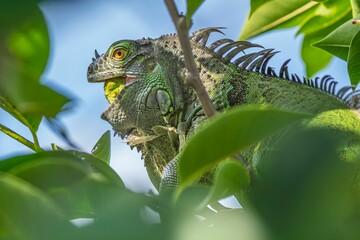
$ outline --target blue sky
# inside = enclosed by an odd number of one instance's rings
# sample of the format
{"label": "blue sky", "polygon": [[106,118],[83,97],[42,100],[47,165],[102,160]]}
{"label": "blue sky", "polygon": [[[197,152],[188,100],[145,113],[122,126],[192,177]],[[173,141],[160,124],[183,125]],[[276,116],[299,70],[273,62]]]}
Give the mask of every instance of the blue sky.
{"label": "blue sky", "polygon": [[[73,141],[80,146],[81,150],[89,152],[99,137],[107,130],[111,129],[110,125],[99,117],[108,104],[103,95],[102,84],[88,84],[86,77],[86,70],[94,54],[94,49],[101,53],[107,50],[111,43],[121,39],[136,39],[144,37],[155,38],[163,34],[174,32],[175,30],[162,0],[116,0],[88,1],[81,0],[77,1],[50,1],[41,5],[49,28],[51,43],[50,59],[42,80],[46,84],[60,89],[76,99],[72,111],[62,113],[59,117],[68,130]],[[213,26],[222,26],[227,28],[224,32],[228,38],[236,39],[239,35],[240,31],[249,9],[249,0],[207,0],[195,14],[192,30]],[[128,187],[136,191],[147,191],[152,188],[139,154],[135,151],[131,151],[125,143],[119,138],[115,137],[112,141],[112,154],[111,165],[121,176]],[[282,52],[272,62],[273,67],[279,66],[285,59],[292,58],[289,68],[300,75],[305,73],[300,58],[300,47],[301,37],[294,38],[295,29],[277,31],[250,40],[269,48],[274,48]],[[30,151],[0,132],[0,159],[22,153],[30,153]],[[344,61],[334,59],[328,68],[316,75],[331,74],[338,81],[344,84],[349,82]],[[44,148],[49,148],[52,142],[65,147],[64,142],[51,132],[45,124],[41,124],[39,132],[39,140]],[[0,111],[1,122],[31,139],[30,134],[2,111]],[[184,1],[177,1],[180,8],[184,11]]]}

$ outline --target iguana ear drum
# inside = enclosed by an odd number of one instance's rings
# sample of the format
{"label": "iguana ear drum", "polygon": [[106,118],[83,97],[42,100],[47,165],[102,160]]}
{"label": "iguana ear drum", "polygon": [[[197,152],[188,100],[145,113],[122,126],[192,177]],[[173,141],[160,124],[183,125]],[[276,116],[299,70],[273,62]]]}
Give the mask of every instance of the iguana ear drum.
{"label": "iguana ear drum", "polygon": [[146,106],[149,108],[153,109],[158,107],[162,115],[165,116],[173,112],[174,108],[173,106],[173,102],[171,97],[167,90],[163,89],[159,89],[153,88],[151,92],[148,95],[146,99]]}
{"label": "iguana ear drum", "polygon": [[158,104],[160,110],[162,114],[163,115],[165,116],[173,112],[173,102],[170,95],[169,94],[166,90],[160,89],[156,91],[156,100]]}

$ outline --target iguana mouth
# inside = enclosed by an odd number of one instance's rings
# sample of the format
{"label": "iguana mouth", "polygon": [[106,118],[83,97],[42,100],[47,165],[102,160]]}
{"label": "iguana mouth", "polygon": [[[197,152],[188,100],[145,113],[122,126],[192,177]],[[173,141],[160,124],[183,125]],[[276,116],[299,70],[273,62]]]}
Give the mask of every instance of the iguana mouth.
{"label": "iguana mouth", "polygon": [[111,76],[111,77],[104,76],[96,78],[89,78],[89,82],[94,82],[92,83],[100,82],[104,82],[104,94],[106,98],[110,104],[113,102],[124,87],[129,85],[136,81],[138,78],[137,76],[128,74],[124,74],[124,75],[117,76],[115,77]]}
{"label": "iguana mouth", "polygon": [[115,77],[117,78],[112,78],[105,80],[104,81],[104,94],[106,98],[110,104],[114,101],[120,92],[126,85],[126,78],[124,77]]}
{"label": "iguana mouth", "polygon": [[127,75],[123,76],[107,79],[104,80],[104,93],[106,98],[110,104],[114,101],[121,91],[127,86],[131,84],[137,80],[137,77],[133,75]]}

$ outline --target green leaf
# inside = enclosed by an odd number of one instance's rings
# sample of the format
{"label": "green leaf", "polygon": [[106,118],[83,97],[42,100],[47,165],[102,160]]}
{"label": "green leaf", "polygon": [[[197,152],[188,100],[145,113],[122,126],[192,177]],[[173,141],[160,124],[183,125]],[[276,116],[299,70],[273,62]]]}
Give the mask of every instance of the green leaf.
{"label": "green leaf", "polygon": [[125,186],[122,180],[119,176],[107,163],[102,160],[98,158],[93,156],[93,155],[82,152],[70,151],[73,154],[77,157],[82,159],[90,165],[93,170],[94,171],[106,177],[108,181],[117,186],[125,190]]}
{"label": "green leaf", "polygon": [[312,46],[312,43],[316,42],[324,36],[325,35],[321,32],[313,32],[315,33],[307,34],[305,35],[303,41],[302,45],[301,54],[302,58],[305,63],[306,67],[306,75],[309,77],[313,76],[316,73],[327,66],[330,62],[333,56],[330,54],[322,50]]}
{"label": "green leaf", "polygon": [[98,141],[94,146],[91,152],[94,156],[102,160],[106,163],[109,164],[111,155],[111,146],[110,131],[106,131],[101,137]]}
{"label": "green leaf", "polygon": [[212,202],[217,201],[221,199],[229,196],[238,194],[242,190],[247,187],[250,183],[250,176],[248,170],[237,160],[230,159],[220,163],[216,170],[214,177],[214,182],[211,188],[210,193],[207,198],[204,202],[208,204]]}
{"label": "green leaf", "polygon": [[53,198],[53,199],[69,217],[69,219],[80,217],[93,217],[93,211],[85,189],[86,186],[91,178],[91,173],[85,164],[75,159],[70,155],[64,158],[65,154],[61,157],[52,154],[47,157],[34,155],[34,159],[23,163],[16,166],[8,172],[30,183],[43,191]]}
{"label": "green leaf", "polygon": [[27,127],[30,131],[33,137],[33,139],[34,143],[33,143],[25,138],[14,131],[0,124],[0,130],[9,136],[36,152],[41,150],[36,133],[43,117],[35,115],[27,114],[23,114],[20,112],[5,98],[0,95],[0,107],[3,109]]}
{"label": "green leaf", "polygon": [[216,203],[218,201],[226,197],[233,195],[238,195],[242,190],[250,184],[250,177],[248,172],[238,160],[228,159],[229,160],[222,161],[216,169],[214,176],[213,183],[211,187],[200,185],[192,185],[183,190],[176,200],[177,206],[181,205],[183,209],[189,208],[193,208],[192,210],[198,211],[204,208],[210,204]]}
{"label": "green leaf", "polygon": [[0,170],[8,172],[30,183],[48,194],[54,200],[67,216],[70,219],[82,217],[94,217],[93,197],[93,189],[98,187],[99,184],[114,187],[122,191],[126,190],[124,184],[115,172],[103,161],[89,154],[73,152],[58,151],[54,152],[44,152],[28,155],[16,157],[0,161]]}
{"label": "green leaf", "polygon": [[332,25],[339,21],[338,26],[344,22],[344,17],[350,16],[351,12],[351,7],[349,1],[344,1],[336,0],[334,1],[329,1],[318,5],[318,6],[313,14],[314,16],[310,18],[302,24],[297,34],[301,33],[306,34],[313,33],[319,31]]}
{"label": "green leaf", "polygon": [[[358,164],[359,154],[355,157],[356,164],[342,159],[343,155],[342,146],[346,149],[353,144],[359,149],[358,140],[360,134],[350,131],[343,131],[338,128],[325,128],[316,126],[310,129],[293,129],[281,137],[283,138],[269,150],[261,171],[261,179],[253,182],[249,195],[252,204],[265,222],[274,232],[276,236],[282,235],[281,239],[305,239],[311,236],[315,239],[334,239],[334,234],[343,239],[359,239],[359,230],[355,223],[349,223],[349,219],[359,220],[357,209],[359,205],[359,181],[357,177],[359,172]],[[356,237],[349,237],[356,232]],[[343,139],[354,139],[349,141]],[[339,118],[339,122],[344,120]]]}
{"label": "green leaf", "polygon": [[32,161],[27,161],[17,165],[10,169],[8,172],[16,176],[25,180],[41,189],[45,192],[50,192],[59,188],[65,188],[76,184],[86,178],[90,173],[85,164],[76,159],[69,154],[67,155],[57,153],[53,154],[32,155],[33,157]]}
{"label": "green leaf", "polygon": [[50,198],[38,189],[26,182],[12,175],[0,172],[0,187],[1,191],[0,206],[0,233],[2,239],[61,239],[56,236],[61,232],[64,239],[68,239],[75,230],[65,218]]}
{"label": "green leaf", "polygon": [[190,27],[191,19],[193,15],[200,6],[205,0],[187,0],[187,9],[186,14],[187,26]]}
{"label": "green leaf", "polygon": [[351,2],[352,8],[353,18],[356,18],[360,13],[360,1],[358,0],[350,0]]}
{"label": "green leaf", "polygon": [[143,194],[135,194],[128,191],[119,191],[119,189],[106,185],[100,185],[92,187],[92,202],[95,207],[97,214],[94,223],[79,230],[83,233],[80,238],[71,238],[74,239],[153,239],[172,239],[169,235],[170,229],[174,229],[170,225],[162,222],[159,225],[154,218],[155,214],[149,212],[147,206],[149,201],[154,200]]}
{"label": "green leaf", "polygon": [[360,28],[360,25],[355,25],[350,22],[352,21],[347,21],[335,30],[333,31],[324,38],[312,45],[314,46],[322,49],[346,61],[348,58],[349,51],[351,42],[355,35],[359,32]]}
{"label": "green leaf", "polygon": [[237,240],[241,239],[252,240],[277,239],[283,239],[274,237],[267,230],[262,223],[263,219],[258,218],[258,214],[250,211],[246,211],[242,209],[230,209],[226,210],[218,211],[216,213],[208,214],[205,219],[200,221],[198,218],[187,218],[182,225],[178,234],[180,239],[198,239],[217,240],[221,239],[232,240]]}
{"label": "green leaf", "polygon": [[[192,185],[188,187],[183,191],[181,193],[176,200],[175,208],[179,210],[179,214],[185,214],[185,215],[189,212],[198,212],[203,209],[208,205],[208,197],[210,193],[211,190],[209,185]],[[171,201],[170,198],[169,201]]]}
{"label": "green leaf", "polygon": [[291,21],[295,18],[307,12],[318,5],[318,3],[313,1],[305,0],[295,0],[290,2],[281,0],[274,0],[266,3],[260,6],[251,16],[245,24],[240,35],[240,39],[248,39],[275,28],[287,23]]}
{"label": "green leaf", "polygon": [[[39,120],[43,116],[51,118],[55,117],[57,113],[61,111],[69,99],[55,91],[39,83],[40,78],[46,66],[49,53],[49,40],[46,23],[44,17],[37,4],[20,0],[8,1],[2,5],[0,12],[0,27],[0,52],[3,54],[0,62],[0,95],[6,98],[14,107],[19,112],[24,115],[28,114],[27,118],[37,119],[32,126],[36,129]],[[17,21],[9,21],[15,13],[17,17]],[[36,91],[31,90],[36,89]]]}
{"label": "green leaf", "polygon": [[41,13],[34,7],[30,7],[28,14],[35,18],[28,23],[21,23],[10,31],[6,41],[8,51],[11,56],[18,60],[23,70],[28,72],[29,76],[34,76],[38,77],[41,76],[47,64],[47,60],[49,55],[49,40],[47,32],[47,28],[43,17]]}
{"label": "green leaf", "polygon": [[351,14],[349,10],[346,15],[341,19],[335,22],[329,26],[318,30],[306,33],[303,40],[301,54],[304,61],[306,65],[306,72],[308,77],[312,76],[319,71],[327,66],[331,60],[332,56],[326,52],[313,46],[313,44],[319,41],[331,32],[338,28],[341,24],[349,18]]}
{"label": "green leaf", "polygon": [[351,83],[351,84],[356,85],[360,82],[360,31],[358,31],[356,35],[353,38],[351,42],[349,55],[348,60],[348,71]]}
{"label": "green leaf", "polygon": [[183,188],[189,184],[199,179],[206,172],[217,165],[222,160],[240,151],[290,124],[310,116],[308,115],[277,110],[267,107],[246,106],[232,109],[211,119],[206,125],[193,135],[184,148],[179,160],[179,171],[181,179],[181,187]]}
{"label": "green leaf", "polygon": [[250,13],[250,17],[259,7],[268,2],[272,1],[274,0],[251,0],[250,4],[251,6]]}
{"label": "green leaf", "polygon": [[28,127],[31,132],[37,132],[39,125],[41,121],[41,117],[27,114],[23,114],[18,111],[8,100],[1,96],[0,97],[0,107],[11,115],[15,118],[21,123],[27,127]]}

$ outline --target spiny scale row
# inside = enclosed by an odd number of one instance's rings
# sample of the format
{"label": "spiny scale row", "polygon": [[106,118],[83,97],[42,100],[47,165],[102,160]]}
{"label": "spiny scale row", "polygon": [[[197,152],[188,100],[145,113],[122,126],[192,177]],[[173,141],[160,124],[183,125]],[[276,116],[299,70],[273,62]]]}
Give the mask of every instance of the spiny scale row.
{"label": "spiny scale row", "polygon": [[[262,74],[285,79],[319,89],[341,99],[351,107],[359,108],[360,90],[353,91],[353,86],[347,86],[343,87],[336,92],[336,86],[338,83],[330,75],[326,75],[320,79],[321,78],[310,79],[305,77],[301,78],[296,74],[289,74],[288,65],[291,59],[286,60],[282,65],[278,74],[277,75],[273,67],[267,66],[272,57],[279,52],[272,49],[264,49],[263,46],[245,41],[235,41],[231,39],[224,38],[213,42],[210,46],[206,46],[211,33],[217,32],[223,34],[220,27],[211,27],[197,31],[190,35],[191,40],[207,48],[226,62],[230,63],[230,62],[242,69],[250,71],[257,72]],[[250,48],[263,48],[260,51],[246,54],[244,51]],[[241,51],[245,54],[234,59]]]}

